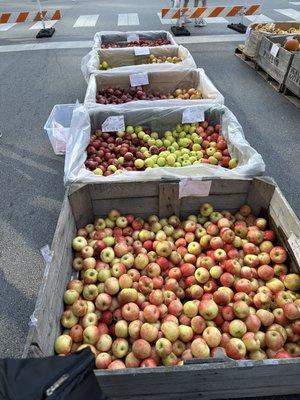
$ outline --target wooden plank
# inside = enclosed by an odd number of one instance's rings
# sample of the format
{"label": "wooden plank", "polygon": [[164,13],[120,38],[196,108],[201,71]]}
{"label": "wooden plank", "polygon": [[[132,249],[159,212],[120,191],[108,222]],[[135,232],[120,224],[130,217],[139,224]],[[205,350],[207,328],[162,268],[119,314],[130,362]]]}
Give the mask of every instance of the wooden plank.
{"label": "wooden plank", "polygon": [[252,180],[253,179],[213,179],[212,182],[210,190],[210,195],[215,194],[231,194],[248,193]]}
{"label": "wooden plank", "polygon": [[116,199],[138,197],[152,197],[158,195],[158,182],[138,182],[108,183],[102,183],[90,185],[90,192],[92,201],[100,199]]}
{"label": "wooden plank", "polygon": [[237,211],[241,205],[245,204],[247,197],[247,193],[242,193],[240,194],[211,195],[204,197],[190,197],[181,199],[180,214],[182,218],[186,217],[189,214],[198,214],[200,207],[203,203],[209,203],[213,205],[214,209],[220,211],[224,210],[233,211]]}
{"label": "wooden plank", "polygon": [[[173,399],[174,395],[186,396],[190,393],[194,394],[198,393],[198,397],[205,398],[224,398],[224,393],[226,393],[226,398],[234,397],[238,397],[242,390],[243,395],[247,397],[251,396],[254,389],[257,394],[264,395],[273,395],[278,394],[278,387],[290,388],[285,393],[298,393],[300,389],[300,383],[297,377],[299,373],[300,364],[300,360],[289,362],[284,363],[275,365],[265,365],[260,362],[253,362],[253,366],[249,367],[218,364],[198,365],[194,365],[170,368],[165,368],[162,374],[162,368],[145,370],[135,369],[131,372],[130,370],[125,370],[112,374],[105,372],[94,371],[101,387],[108,399],[117,398],[122,399],[126,398],[153,399],[158,398]],[[148,397],[145,393],[144,387],[147,387]]]}
{"label": "wooden plank", "polygon": [[300,55],[296,53],[295,53],[286,78],[285,87],[288,89],[293,93],[300,98]]}
{"label": "wooden plank", "polygon": [[179,213],[180,202],[179,199],[179,183],[163,183],[159,185],[159,197],[158,201],[159,207],[159,217],[162,218],[170,216],[176,214],[178,217]]}
{"label": "wooden plank", "polygon": [[102,200],[98,199],[93,201],[93,208],[95,216],[106,216],[111,209],[115,208],[119,210],[122,214],[126,214],[131,213],[137,216],[143,217],[147,217],[152,214],[158,214],[159,211],[158,198],[157,196],[153,197],[133,197],[128,200],[117,198],[119,199],[106,199]]}
{"label": "wooden plank", "polygon": [[35,322],[30,331],[27,341],[27,349],[25,349],[25,355],[29,350],[30,345],[36,345],[44,355],[51,355],[53,352],[53,345],[55,338],[59,335],[60,329],[59,319],[60,315],[63,310],[63,294],[72,271],[73,252],[71,246],[71,242],[76,232],[75,222],[69,202],[68,198],[66,193],[63,203],[57,226],[51,248],[52,260],[48,267],[46,267],[41,287],[38,296],[34,313]]}
{"label": "wooden plank", "polygon": [[276,187],[276,183],[270,178],[262,177],[264,178],[255,178],[253,179],[249,193],[247,197],[246,203],[252,207],[252,211],[255,215],[259,215],[262,210],[267,210]]}
{"label": "wooden plank", "polygon": [[73,213],[77,228],[85,226],[89,223],[93,222],[94,213],[93,209],[93,205],[91,199],[90,190],[89,192],[90,185],[85,185],[74,191],[69,195],[69,200]]}
{"label": "wooden plank", "polygon": [[298,218],[278,187],[277,187],[274,192],[270,202],[270,215],[274,220],[277,226],[280,226],[283,230],[285,234],[289,239],[292,232],[298,237],[300,237],[300,223]]}

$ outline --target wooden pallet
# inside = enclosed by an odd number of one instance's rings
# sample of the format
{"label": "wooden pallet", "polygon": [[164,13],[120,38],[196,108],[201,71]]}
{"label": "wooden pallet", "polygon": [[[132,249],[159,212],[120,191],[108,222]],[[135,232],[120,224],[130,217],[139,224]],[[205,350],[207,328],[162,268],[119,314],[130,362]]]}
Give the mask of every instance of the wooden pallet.
{"label": "wooden pallet", "polygon": [[241,44],[235,49],[235,55],[240,59],[243,61],[252,68],[255,69],[256,62],[255,62],[254,58],[248,56],[243,52],[244,46],[245,45]]}
{"label": "wooden pallet", "polygon": [[235,50],[235,54],[238,58],[244,62],[253,69],[256,70],[259,75],[267,82],[278,92],[283,96],[290,102],[298,108],[300,108],[300,99],[296,95],[279,83],[272,77],[266,72],[259,67],[254,59],[250,57],[243,53],[243,51],[244,45],[240,44]]}

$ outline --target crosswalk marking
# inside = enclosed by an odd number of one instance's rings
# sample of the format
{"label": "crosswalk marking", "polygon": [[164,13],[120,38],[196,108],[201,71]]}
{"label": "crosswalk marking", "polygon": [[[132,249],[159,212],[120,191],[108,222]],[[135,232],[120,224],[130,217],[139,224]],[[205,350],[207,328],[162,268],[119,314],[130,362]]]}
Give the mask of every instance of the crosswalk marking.
{"label": "crosswalk marking", "polygon": [[139,25],[139,21],[138,14],[136,13],[129,13],[125,14],[118,14],[118,26],[135,25]]}
{"label": "crosswalk marking", "polygon": [[[43,28],[43,26],[42,21],[39,21],[34,24],[34,25],[29,28],[31,30],[39,30]],[[52,20],[54,21],[45,21],[45,26],[46,28],[50,28],[56,24],[57,20]]]}
{"label": "crosswalk marking", "polygon": [[94,27],[96,24],[99,17],[98,13],[97,15],[83,15],[79,16],[73,26],[74,27]]}
{"label": "crosswalk marking", "polygon": [[228,23],[228,20],[224,19],[226,18],[220,17],[211,17],[207,18],[204,18],[204,19],[208,24],[211,23]]}
{"label": "crosswalk marking", "polygon": [[300,11],[299,11],[292,9],[275,9],[273,10],[288,17],[294,20],[300,21]]}
{"label": "crosswalk marking", "polygon": [[175,19],[171,19],[161,18],[161,13],[159,12],[157,13],[159,20],[160,18],[160,22],[164,25],[172,25],[176,24],[177,20]]}
{"label": "crosswalk marking", "polygon": [[263,14],[258,14],[260,15],[253,15],[245,16],[245,18],[246,18],[252,22],[273,22],[273,19],[272,19],[268,17]]}
{"label": "crosswalk marking", "polygon": [[15,23],[4,23],[0,24],[0,31],[6,31],[10,29],[11,28],[17,24]]}

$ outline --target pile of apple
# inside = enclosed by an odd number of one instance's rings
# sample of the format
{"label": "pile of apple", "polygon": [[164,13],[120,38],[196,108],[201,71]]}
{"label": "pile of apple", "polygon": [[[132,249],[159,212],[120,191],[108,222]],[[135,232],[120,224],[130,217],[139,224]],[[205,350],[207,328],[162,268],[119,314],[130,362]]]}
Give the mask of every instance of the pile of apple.
{"label": "pile of apple", "polygon": [[114,133],[105,133],[99,130],[94,133],[87,148],[87,158],[84,165],[95,174],[107,176],[116,173],[122,173],[123,170],[132,171],[139,171],[151,168],[162,167],[178,167],[194,165],[204,163],[215,165],[219,165],[223,167],[233,169],[238,165],[238,160],[230,156],[225,138],[220,132],[221,128],[220,124],[211,127],[208,122],[205,121],[198,124],[177,124],[173,131],[166,131],[160,140],[158,132],[152,132],[148,129],[140,126],[127,126],[125,132],[121,131]]}
{"label": "pile of apple", "polygon": [[159,38],[161,39],[150,40],[152,39],[141,39],[138,41],[123,42],[107,43],[101,45],[101,48],[114,48],[135,47],[156,47],[164,45],[168,45],[172,43],[169,41],[171,40]]}
{"label": "pile of apple", "polygon": [[181,58],[176,56],[172,57],[162,56],[156,56],[153,54],[151,54],[148,58],[148,63],[152,63],[150,64],[157,63],[172,63],[174,64],[182,62],[182,60]]}
{"label": "pile of apple", "polygon": [[288,272],[286,250],[276,242],[275,232],[267,228],[267,221],[262,218],[256,218],[248,205],[243,205],[235,215],[227,211],[217,212],[207,203],[201,206],[199,215],[191,215],[183,222],[176,216],[160,219],[153,214],[146,220],[129,215],[122,216],[118,210],[111,210],[106,218],[97,218],[94,223],[79,229],[72,243],[75,254],[73,266],[79,273],[79,278],[70,281],[64,294],[65,310],[61,316],[61,323],[64,330],[55,342],[55,352],[64,356],[88,346],[95,355],[96,367],[102,369],[180,365],[187,359],[212,357],[218,347],[223,348],[227,355],[236,360],[246,358],[255,359],[300,357],[300,278],[298,274]]}
{"label": "pile of apple", "polygon": [[171,99],[194,100],[204,98],[200,90],[193,88],[177,89],[173,92],[164,94],[156,91],[146,90],[140,86],[135,87],[131,87],[127,89],[123,89],[119,87],[109,87],[105,89],[101,89],[97,91],[96,98],[96,102],[104,105],[111,104],[120,104],[127,103],[132,101],[145,100],[160,100]]}

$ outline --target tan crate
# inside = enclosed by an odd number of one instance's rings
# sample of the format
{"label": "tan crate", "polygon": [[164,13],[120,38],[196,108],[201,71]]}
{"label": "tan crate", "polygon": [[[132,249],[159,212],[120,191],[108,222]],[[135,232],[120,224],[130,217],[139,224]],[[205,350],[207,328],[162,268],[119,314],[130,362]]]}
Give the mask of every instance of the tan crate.
{"label": "tan crate", "polygon": [[[179,181],[161,181],[134,183],[106,184],[94,184],[72,186],[65,196],[51,248],[52,260],[46,269],[34,314],[34,325],[31,326],[24,353],[24,357],[52,356],[55,338],[60,334],[60,316],[63,309],[63,296],[67,283],[75,273],[72,269],[73,252],[71,246],[71,242],[78,228],[93,221],[94,217],[104,215],[112,208],[119,208],[122,213],[131,213],[143,217],[156,213],[162,218],[175,213],[179,216],[186,216],[191,213],[197,213],[200,203],[209,202],[217,209],[235,211],[244,203],[251,205],[254,213],[268,216],[270,224],[289,253],[291,262],[289,267],[295,271],[299,271],[299,249],[290,240],[291,236],[300,238],[300,223],[276,184],[269,177],[240,180],[212,180],[209,196],[203,197],[186,197],[179,199]],[[179,400],[186,398],[191,400],[202,399],[218,399],[264,395],[283,395],[300,393],[299,373],[300,369],[300,358],[257,361],[249,360],[236,361],[227,358],[223,359],[193,360],[191,364],[180,366],[116,370],[94,370],[105,400]],[[195,190],[201,183],[194,182]]]}

